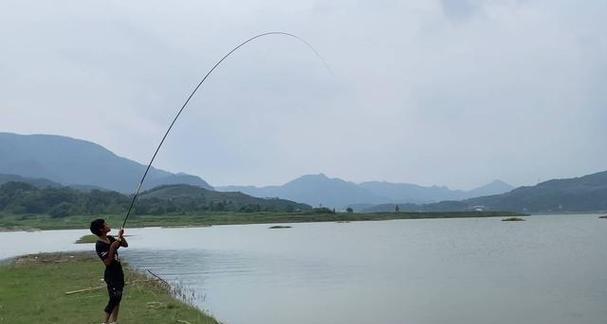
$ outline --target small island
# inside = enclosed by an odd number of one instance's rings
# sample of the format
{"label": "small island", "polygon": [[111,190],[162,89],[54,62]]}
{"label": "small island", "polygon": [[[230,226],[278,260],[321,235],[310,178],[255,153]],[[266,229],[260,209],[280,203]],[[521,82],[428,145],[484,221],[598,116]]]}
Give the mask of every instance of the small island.
{"label": "small island", "polygon": [[508,217],[510,218],[505,218],[501,220],[503,221],[525,221],[525,219],[518,217]]}
{"label": "small island", "polygon": [[599,216],[599,218],[603,219],[607,219],[607,215],[603,215],[605,216]]}
{"label": "small island", "polygon": [[291,226],[283,225],[277,225],[269,227],[269,229],[287,229],[292,228]]}
{"label": "small island", "polygon": [[[76,241],[75,244],[89,244],[96,243],[96,242],[98,239],[99,238],[95,235],[93,234],[89,234],[83,236]],[[128,237],[131,235],[124,235],[124,237]]]}
{"label": "small island", "polygon": [[89,235],[85,235],[83,236],[74,243],[79,244],[88,244],[95,243],[98,239],[98,237],[96,235],[90,234]]}

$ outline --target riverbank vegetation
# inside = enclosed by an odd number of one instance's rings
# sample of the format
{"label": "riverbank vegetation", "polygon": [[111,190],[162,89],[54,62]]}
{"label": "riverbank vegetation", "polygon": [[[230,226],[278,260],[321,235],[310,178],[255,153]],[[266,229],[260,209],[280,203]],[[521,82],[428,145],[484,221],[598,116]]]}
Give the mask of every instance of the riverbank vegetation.
{"label": "riverbank vegetation", "polygon": [[[326,208],[313,208],[308,205],[277,198],[257,198],[238,192],[220,192],[189,185],[165,185],[142,192],[129,219],[129,227],[166,226],[203,226],[233,224],[317,222],[327,221],[336,222],[399,219],[516,216],[520,214],[505,212],[479,212],[475,211],[453,212],[435,211],[413,212],[399,212],[398,208],[391,212],[354,213],[353,211],[342,213]],[[0,230],[71,229],[86,228],[92,219],[102,217],[115,227],[120,225],[131,201],[131,196],[111,191],[95,190],[83,191],[68,187],[38,187],[24,182],[8,182],[0,186]]]}
{"label": "riverbank vegetation", "polygon": [[[52,254],[42,254],[19,257],[0,266],[0,323],[64,323],[69,324],[100,323],[103,315],[103,308],[107,302],[107,292],[101,278],[103,274],[103,264],[90,253],[56,253]],[[218,323],[215,319],[195,308],[173,297],[166,286],[132,270],[127,266],[125,272],[127,283],[120,310],[120,323]],[[66,294],[75,291],[80,291],[76,293]]]}
{"label": "riverbank vegetation", "polygon": [[[521,214],[508,212],[436,212],[414,213],[410,212],[388,213],[334,213],[326,209],[316,211],[294,212],[289,213],[271,212],[240,213],[236,212],[211,212],[196,214],[179,214],[158,216],[154,215],[130,215],[128,227],[177,227],[188,226],[195,227],[200,226],[246,224],[266,224],[312,222],[338,222],[343,223],[353,221],[373,221],[403,219],[487,217],[500,217],[521,216]],[[55,218],[41,214],[0,215],[0,229],[9,230],[27,230],[38,229],[42,230],[65,229],[86,229],[93,218],[102,217],[116,228],[120,226],[124,215],[118,214],[77,215]]]}

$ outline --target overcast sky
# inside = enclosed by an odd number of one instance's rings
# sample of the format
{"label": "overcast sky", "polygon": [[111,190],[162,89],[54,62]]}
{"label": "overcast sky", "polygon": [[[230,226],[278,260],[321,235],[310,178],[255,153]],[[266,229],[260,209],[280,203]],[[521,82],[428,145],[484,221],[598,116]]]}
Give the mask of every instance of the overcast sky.
{"label": "overcast sky", "polygon": [[313,44],[331,67],[331,74],[306,46],[286,37],[269,37],[250,44],[225,62],[193,99],[157,158],[156,167],[199,175],[213,185],[238,184],[280,184],[304,174],[321,173],[353,181],[382,180],[467,189],[498,178],[518,186],[552,178],[577,176],[607,169],[607,1],[519,0],[286,1],[282,0],[220,1],[53,1],[3,0],[0,4],[0,131],[58,134],[94,141],[121,155],[146,164],[174,114],[204,73],[231,47],[256,33],[279,30],[297,34]]}

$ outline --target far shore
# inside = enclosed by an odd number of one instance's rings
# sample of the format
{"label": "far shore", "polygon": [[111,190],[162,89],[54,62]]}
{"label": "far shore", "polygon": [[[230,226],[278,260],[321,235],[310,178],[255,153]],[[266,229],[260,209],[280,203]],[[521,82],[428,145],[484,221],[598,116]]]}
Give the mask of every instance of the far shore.
{"label": "far shore", "polygon": [[[377,221],[403,219],[435,219],[458,218],[493,217],[507,217],[526,216],[526,214],[511,212],[481,212],[472,211],[468,212],[405,212],[365,213],[325,213],[321,214],[307,213],[275,213],[271,212],[245,213],[218,212],[198,215],[137,215],[129,217],[128,228],[157,227],[204,227],[222,225],[270,224],[285,223],[332,222],[344,223],[356,221]],[[91,219],[102,217],[115,227],[122,225],[123,215],[87,215],[69,216],[61,218],[52,218],[48,215],[36,214],[29,214],[25,215],[0,215],[0,232],[15,231],[55,230],[72,229],[87,229]]]}

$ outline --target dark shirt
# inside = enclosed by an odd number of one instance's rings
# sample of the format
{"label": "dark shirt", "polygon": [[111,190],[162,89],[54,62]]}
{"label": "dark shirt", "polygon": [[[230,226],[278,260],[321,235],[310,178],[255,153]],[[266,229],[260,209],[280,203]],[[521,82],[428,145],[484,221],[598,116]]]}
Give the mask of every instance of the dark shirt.
{"label": "dark shirt", "polygon": [[[104,281],[109,284],[118,285],[124,284],[124,276],[122,268],[118,254],[117,250],[114,255],[114,260],[108,265],[106,267],[104,274]],[[109,244],[103,241],[99,240],[96,243],[96,251],[101,260],[105,260],[110,250],[110,244],[117,240],[112,236],[107,236],[110,243]]]}

